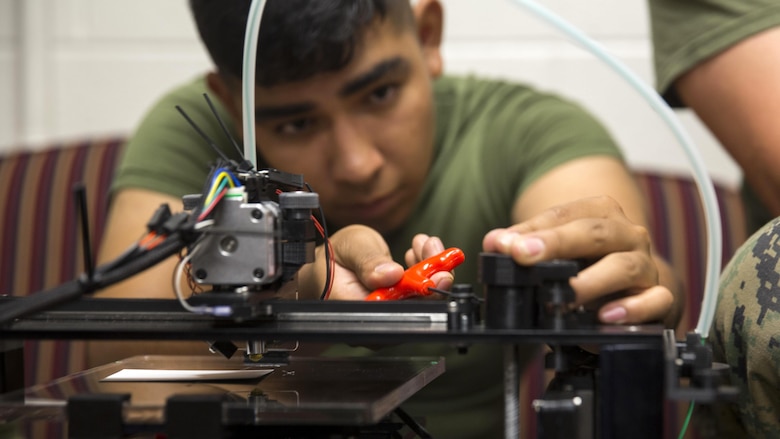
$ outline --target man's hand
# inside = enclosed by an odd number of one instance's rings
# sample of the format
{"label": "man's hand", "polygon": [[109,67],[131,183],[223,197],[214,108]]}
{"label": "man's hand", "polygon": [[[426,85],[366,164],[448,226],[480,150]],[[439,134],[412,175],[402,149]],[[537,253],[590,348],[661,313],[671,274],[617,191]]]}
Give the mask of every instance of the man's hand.
{"label": "man's hand", "polygon": [[[445,247],[440,238],[436,237],[432,237],[424,234],[417,234],[413,239],[412,246],[405,254],[405,262],[407,266],[411,266],[425,259],[438,254],[444,251]],[[430,278],[436,285],[436,289],[448,290],[453,286],[454,277],[451,272],[439,272],[433,274]],[[429,296],[424,296],[427,298],[440,299],[442,295],[434,294]]]}
{"label": "man's hand", "polygon": [[[388,246],[380,234],[371,228],[360,225],[351,225],[340,230],[330,237],[334,261],[333,283],[329,298],[335,300],[364,300],[374,289],[392,286],[400,280],[404,272],[404,267],[392,260]],[[323,290],[326,274],[324,247],[317,248],[316,262],[303,267],[299,273],[299,284],[302,294],[308,298],[318,297]],[[405,255],[406,263],[410,266],[421,260],[436,255],[445,249],[439,238],[416,234],[411,247]],[[440,272],[431,276],[438,288],[447,289],[451,287],[453,278],[450,272]]]}
{"label": "man's hand", "polygon": [[[400,264],[393,261],[388,246],[380,234],[367,226],[359,225],[352,225],[343,228],[329,237],[333,252],[331,256],[334,261],[333,281],[329,298],[336,300],[362,300],[376,288],[392,285],[400,279],[403,274],[404,269]],[[316,252],[315,262],[302,267],[299,273],[299,283],[302,294],[309,298],[319,297],[323,289],[326,276],[325,249],[321,245]]]}
{"label": "man's hand", "polygon": [[577,304],[584,304],[608,294],[625,290],[629,295],[605,304],[599,311],[600,321],[607,323],[636,323],[668,319],[675,298],[670,289],[659,284],[659,261],[651,252],[650,238],[646,229],[630,221],[616,201],[608,196],[581,199],[552,208],[509,228],[493,230],[486,235],[483,241],[483,247],[485,251],[511,255],[516,262],[522,265],[530,265],[544,260],[585,258],[597,261],[571,280],[571,284],[577,295]]}

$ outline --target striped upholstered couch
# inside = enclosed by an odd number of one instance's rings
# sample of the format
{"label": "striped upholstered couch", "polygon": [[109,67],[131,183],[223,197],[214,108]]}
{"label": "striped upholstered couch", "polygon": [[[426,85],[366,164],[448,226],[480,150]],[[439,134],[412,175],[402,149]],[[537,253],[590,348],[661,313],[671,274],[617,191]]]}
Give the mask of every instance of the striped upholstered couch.
{"label": "striped upholstered couch", "polygon": [[[93,256],[103,231],[108,201],[108,188],[121,152],[122,138],[105,138],[104,139],[54,144],[36,152],[17,152],[0,158],[0,294],[25,295],[51,287],[72,279],[84,271],[79,220],[72,190],[75,183],[83,183],[86,187]],[[39,383],[83,369],[85,362],[84,344],[80,342],[43,341],[39,342],[25,342],[25,385]]]}
{"label": "striped upholstered couch", "polygon": [[[14,153],[0,158],[0,294],[25,295],[69,280],[83,271],[79,232],[71,190],[75,182],[86,184],[93,246],[96,246],[102,233],[108,201],[108,187],[122,148],[122,138],[104,138],[95,140],[54,145],[42,151]],[[651,230],[657,249],[678,269],[687,289],[689,301],[681,328],[687,330],[695,325],[703,288],[703,268],[705,253],[704,224],[694,185],[689,178],[648,172],[636,172],[637,181],[647,196],[651,214]],[[25,356],[27,385],[46,381],[82,369],[84,364],[83,342],[26,342]],[[721,212],[724,226],[723,251],[725,261],[745,238],[744,221],[740,199],[734,191],[719,187],[717,191],[721,204]],[[534,395],[540,394],[543,384],[541,367],[537,366],[527,370],[522,393],[526,401]],[[533,437],[533,422],[523,422],[524,437]],[[670,437],[674,437],[677,423],[670,414]],[[529,404],[524,404],[524,419],[532,418]]]}

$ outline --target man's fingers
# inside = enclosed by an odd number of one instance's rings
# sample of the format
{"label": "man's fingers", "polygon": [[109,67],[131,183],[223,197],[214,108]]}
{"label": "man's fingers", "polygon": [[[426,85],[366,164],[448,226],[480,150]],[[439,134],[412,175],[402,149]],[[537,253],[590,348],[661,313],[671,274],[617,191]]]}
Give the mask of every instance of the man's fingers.
{"label": "man's fingers", "polygon": [[[381,235],[372,229],[362,226],[350,226],[339,231],[332,241],[336,263],[348,271],[354,273],[359,281],[369,290],[393,284],[399,280],[403,273],[403,266],[393,261],[388,247]],[[339,278],[335,277],[335,282],[339,282]]]}
{"label": "man's fingers", "polygon": [[407,267],[414,265],[416,263],[422,259],[422,255],[424,244],[431,238],[425,234],[416,234],[412,240],[412,245],[405,254],[404,262],[405,262]]}
{"label": "man's fingers", "polygon": [[436,286],[435,288],[442,290],[449,291],[454,283],[454,275],[450,272],[439,272],[432,275],[431,278]]}
{"label": "man's fingers", "polygon": [[521,223],[511,226],[510,229],[519,233],[527,233],[535,231],[549,229],[582,219],[591,218],[597,219],[618,218],[624,218],[625,216],[621,207],[613,198],[606,196],[596,196],[576,200],[568,203],[552,207],[537,215]]}
{"label": "man's fingers", "polygon": [[570,284],[577,294],[577,303],[582,304],[590,302],[604,295],[604,292],[614,292],[640,288],[648,288],[658,283],[658,275],[653,262],[642,253],[636,252],[621,252],[607,255],[592,265],[581,270],[577,276],[571,279]]}
{"label": "man's fingers", "polygon": [[[669,288],[658,286],[658,274],[653,261],[640,252],[624,252],[610,254],[583,270],[575,277],[571,279],[570,284],[577,294],[577,303],[586,305],[594,301],[604,303],[605,299],[610,301],[599,308],[599,318],[602,322],[619,324],[638,323],[663,320],[669,313],[673,306],[674,298]],[[604,292],[615,292],[610,296],[604,296]]]}
{"label": "man's fingers", "polygon": [[625,324],[629,324],[658,321],[662,321],[667,315],[674,301],[674,297],[671,291],[667,288],[663,286],[654,286],[638,294],[625,297],[611,302],[602,306],[598,312],[599,318],[603,323]]}
{"label": "man's fingers", "polygon": [[512,256],[515,261],[524,265],[532,264],[540,261],[561,258],[596,258],[610,253],[637,250],[648,250],[650,236],[644,227],[625,222],[600,219],[581,219],[549,229],[535,231],[525,234],[518,233],[511,228],[491,231],[484,240],[485,251],[495,251]]}
{"label": "man's fingers", "polygon": [[[562,259],[581,259],[596,260],[594,264],[584,269],[570,282],[577,295],[577,303],[600,307],[599,318],[606,323],[636,323],[650,321],[659,321],[669,316],[674,304],[674,296],[667,287],[656,285],[660,282],[658,265],[651,251],[651,242],[648,230],[628,219],[619,204],[610,197],[603,196],[583,199],[551,208],[523,222],[504,229],[497,229],[488,233],[483,240],[483,250],[510,255],[517,264],[532,265],[545,260]],[[622,291],[626,294],[613,296],[609,293]]]}
{"label": "man's fingers", "polygon": [[422,260],[440,253],[445,250],[443,243],[439,237],[434,236],[432,237],[425,234],[418,234],[413,237],[412,246],[405,254],[405,258],[404,259],[407,266],[411,266]]}

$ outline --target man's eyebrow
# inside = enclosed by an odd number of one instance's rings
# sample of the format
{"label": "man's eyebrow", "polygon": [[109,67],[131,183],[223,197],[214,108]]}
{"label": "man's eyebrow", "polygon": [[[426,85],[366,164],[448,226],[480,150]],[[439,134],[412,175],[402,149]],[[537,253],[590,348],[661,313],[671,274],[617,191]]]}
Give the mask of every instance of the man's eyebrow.
{"label": "man's eyebrow", "polygon": [[355,93],[377,81],[389,72],[400,71],[404,71],[409,69],[409,62],[405,59],[399,56],[385,60],[377,64],[370,70],[349,81],[340,89],[339,94],[345,96]]}
{"label": "man's eyebrow", "polygon": [[258,123],[265,121],[274,119],[285,118],[302,114],[312,111],[315,107],[314,103],[303,102],[301,103],[297,103],[279,106],[257,106],[255,109],[255,122]]}
{"label": "man's eyebrow", "polygon": [[[395,72],[403,72],[409,69],[409,64],[407,60],[399,56],[385,60],[377,64],[370,70],[348,81],[339,91],[339,95],[346,96],[355,93],[377,81],[387,74]],[[301,102],[286,105],[276,106],[257,106],[255,109],[255,122],[258,123],[270,120],[292,117],[315,110],[315,104],[310,102]]]}

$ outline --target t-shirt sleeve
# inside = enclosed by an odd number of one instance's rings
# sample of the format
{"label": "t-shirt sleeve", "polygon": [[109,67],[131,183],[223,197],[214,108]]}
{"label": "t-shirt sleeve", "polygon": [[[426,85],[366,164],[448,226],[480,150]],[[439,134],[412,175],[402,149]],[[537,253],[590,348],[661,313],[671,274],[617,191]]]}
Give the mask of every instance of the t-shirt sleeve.
{"label": "t-shirt sleeve", "polygon": [[[605,127],[583,107],[574,102],[555,95],[541,92],[525,85],[470,77],[462,78],[448,77],[439,80],[437,85],[438,119],[438,144],[435,163],[431,170],[423,204],[435,205],[441,210],[453,205],[467,205],[484,216],[491,227],[502,227],[509,224],[511,210],[519,196],[537,179],[559,165],[582,157],[605,156],[623,161],[622,153]],[[436,213],[432,212],[424,220],[433,223]]]}
{"label": "t-shirt sleeve", "polygon": [[500,198],[514,200],[534,182],[554,168],[575,159],[593,156],[607,156],[622,160],[622,153],[606,128],[592,115],[577,103],[554,95],[512,88],[491,114],[485,137],[485,166],[487,178],[495,179],[488,187],[502,187],[509,192]]}
{"label": "t-shirt sleeve", "polygon": [[650,14],[657,90],[668,97],[672,96],[670,88],[675,80],[701,62],[716,55],[751,36],[773,27],[780,26],[780,3],[776,0],[648,0]]}
{"label": "t-shirt sleeve", "polygon": [[[112,185],[112,193],[127,188],[136,188],[145,189],[178,197],[187,194],[200,192],[207,177],[210,165],[216,160],[217,154],[212,148],[188,123],[175,107],[179,105],[203,131],[207,133],[222,150],[230,151],[225,145],[232,145],[222,131],[216,118],[211,112],[203,95],[206,91],[205,81],[200,78],[173,90],[157,101],[147,113],[132,136],[129,140]],[[222,118],[227,117],[224,110],[215,101]]]}
{"label": "t-shirt sleeve", "polygon": [[[600,121],[578,104],[555,96],[543,95],[538,102],[531,104],[524,124],[526,129],[520,132],[509,132],[500,146],[508,149],[505,153],[505,157],[512,157],[512,150],[523,154],[523,160],[503,162],[505,167],[510,164],[515,168],[507,172],[513,172],[520,177],[515,184],[516,191],[514,195],[516,199],[531,184],[554,168],[572,160],[594,156],[606,156],[623,160],[622,153],[609,132]],[[511,120],[511,113],[507,112],[501,116]],[[516,123],[508,126],[519,127]]]}

